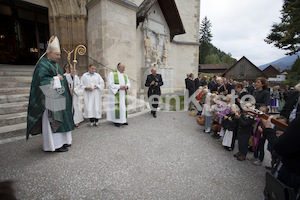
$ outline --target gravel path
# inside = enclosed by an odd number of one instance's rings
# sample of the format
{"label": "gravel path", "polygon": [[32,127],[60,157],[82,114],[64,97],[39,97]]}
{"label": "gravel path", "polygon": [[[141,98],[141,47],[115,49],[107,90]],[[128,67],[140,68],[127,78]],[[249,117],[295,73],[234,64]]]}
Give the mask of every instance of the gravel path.
{"label": "gravel path", "polygon": [[34,136],[28,141],[20,140],[0,145],[1,158],[0,169],[0,180],[10,179],[15,180],[18,199],[73,199],[180,199],[246,199],[263,199],[264,180],[266,169],[262,166],[254,166],[248,161],[239,162],[232,155],[237,151],[229,152],[223,149],[219,142],[203,132],[203,128],[197,124],[194,117],[189,116],[187,112],[159,112],[156,120],[148,113],[129,118],[129,126],[116,127],[110,122],[101,122],[99,127],[88,127],[88,123],[73,131],[73,145],[67,153],[47,153],[42,151],[42,136]]}

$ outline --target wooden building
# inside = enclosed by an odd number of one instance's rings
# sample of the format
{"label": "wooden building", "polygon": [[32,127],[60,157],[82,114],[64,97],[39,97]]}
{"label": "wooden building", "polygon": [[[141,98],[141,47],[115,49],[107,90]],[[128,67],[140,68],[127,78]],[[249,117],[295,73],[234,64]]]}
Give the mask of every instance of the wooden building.
{"label": "wooden building", "polygon": [[278,74],[279,76],[281,72],[280,68],[277,67],[272,65],[269,65],[268,67],[263,70],[264,74],[266,74],[268,78],[275,78]]}
{"label": "wooden building", "polygon": [[227,78],[228,79],[233,79],[239,81],[247,80],[248,81],[254,81],[256,78],[261,77],[267,77],[263,72],[250,61],[244,56],[242,58],[229,68],[222,74],[222,76]]}
{"label": "wooden building", "polygon": [[228,69],[228,65],[226,64],[199,64],[199,67],[198,72],[214,74],[215,75],[220,76]]}

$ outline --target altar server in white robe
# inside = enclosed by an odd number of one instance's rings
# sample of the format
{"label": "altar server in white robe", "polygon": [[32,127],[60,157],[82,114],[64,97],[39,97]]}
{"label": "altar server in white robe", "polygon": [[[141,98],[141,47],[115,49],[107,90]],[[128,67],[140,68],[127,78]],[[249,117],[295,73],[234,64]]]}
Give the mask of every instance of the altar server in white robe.
{"label": "altar server in white robe", "polygon": [[102,116],[102,102],[101,93],[104,89],[104,82],[102,78],[99,74],[94,71],[96,71],[96,67],[94,65],[90,65],[88,69],[89,71],[83,74],[81,78],[81,86],[84,90],[84,114],[85,118],[89,118],[90,120],[91,126],[98,126],[98,121]]}
{"label": "altar server in white robe", "polygon": [[[71,76],[69,67],[71,67],[67,64],[65,67],[66,74],[65,72],[64,76],[65,75],[69,86],[71,90],[73,90],[72,94],[73,96],[73,118],[75,126],[78,127],[80,122],[81,122],[84,120],[82,112],[82,109],[79,97],[83,92],[80,81],[79,77],[76,75],[76,71],[73,70],[72,72],[72,76]],[[73,89],[73,85],[74,83],[74,87]]]}
{"label": "altar server in white robe", "polygon": [[107,118],[108,121],[110,121],[114,122],[115,126],[119,127],[122,125],[128,125],[127,118],[127,93],[130,88],[130,81],[128,77],[125,73],[123,73],[125,69],[125,65],[123,63],[119,63],[116,69],[109,73],[107,81],[109,91],[108,96]]}

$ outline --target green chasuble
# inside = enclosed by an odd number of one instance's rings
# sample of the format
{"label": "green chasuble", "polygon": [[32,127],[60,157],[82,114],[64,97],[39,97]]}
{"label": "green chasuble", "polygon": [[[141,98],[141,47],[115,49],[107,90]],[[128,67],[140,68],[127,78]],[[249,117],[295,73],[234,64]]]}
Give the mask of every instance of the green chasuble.
{"label": "green chasuble", "polygon": [[[53,77],[58,75],[58,74],[62,75],[64,78],[64,80],[60,82],[64,90],[58,92],[61,97],[65,98],[66,105],[64,110],[56,111],[49,111],[48,115],[50,123],[53,133],[59,132],[60,133],[72,131],[74,128],[73,116],[72,111],[72,99],[69,88],[66,78],[63,74],[63,72],[57,63],[45,57],[43,57],[37,64],[34,71],[31,86],[29,101],[27,119],[27,129],[26,138],[28,138],[30,134],[34,135],[42,133],[42,117],[45,110],[45,95],[39,86],[44,86],[48,85],[51,89],[54,87],[50,87],[51,82],[54,80]],[[53,90],[45,94],[52,95],[49,93],[54,91],[57,94],[55,90]]]}
{"label": "green chasuble", "polygon": [[[119,100],[120,102],[119,97],[119,90],[115,95],[115,117],[116,119],[120,119],[120,105]],[[119,79],[117,69],[113,70],[114,79],[114,83],[118,85],[119,83]],[[126,118],[127,116],[127,91],[125,91],[125,97],[126,113]],[[127,83],[127,77],[125,73],[123,73],[125,82],[125,86]]]}

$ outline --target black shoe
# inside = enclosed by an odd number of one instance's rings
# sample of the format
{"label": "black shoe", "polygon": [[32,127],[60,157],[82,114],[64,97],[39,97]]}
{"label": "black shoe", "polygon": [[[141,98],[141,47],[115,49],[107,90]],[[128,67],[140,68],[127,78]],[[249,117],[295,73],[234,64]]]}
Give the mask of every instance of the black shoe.
{"label": "black shoe", "polygon": [[63,146],[63,147],[56,149],[55,148],[55,152],[67,152],[68,150],[68,148],[67,148]]}
{"label": "black shoe", "polygon": [[128,122],[127,122],[122,125],[128,125]]}
{"label": "black shoe", "polygon": [[71,144],[65,144],[62,146],[66,148],[71,147]]}
{"label": "black shoe", "polygon": [[120,127],[120,124],[119,123],[115,123],[114,124],[116,127]]}
{"label": "black shoe", "polygon": [[153,117],[156,118],[157,118],[156,113],[153,113]]}

